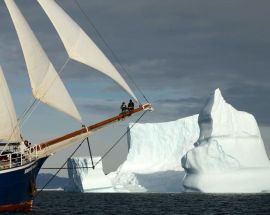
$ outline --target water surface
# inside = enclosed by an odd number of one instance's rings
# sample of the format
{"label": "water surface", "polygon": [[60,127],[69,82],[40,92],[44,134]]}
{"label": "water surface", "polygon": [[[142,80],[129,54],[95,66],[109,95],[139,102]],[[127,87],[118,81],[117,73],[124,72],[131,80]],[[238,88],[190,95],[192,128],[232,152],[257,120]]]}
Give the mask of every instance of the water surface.
{"label": "water surface", "polygon": [[[212,194],[190,193],[179,193],[161,194],[151,193],[134,194],[120,193],[110,194],[77,193],[55,192],[50,192],[46,191],[41,193],[35,200],[34,205],[33,212],[27,214],[33,215],[52,214],[134,214],[214,214],[270,214],[270,194]],[[20,215],[24,213],[16,213]]]}

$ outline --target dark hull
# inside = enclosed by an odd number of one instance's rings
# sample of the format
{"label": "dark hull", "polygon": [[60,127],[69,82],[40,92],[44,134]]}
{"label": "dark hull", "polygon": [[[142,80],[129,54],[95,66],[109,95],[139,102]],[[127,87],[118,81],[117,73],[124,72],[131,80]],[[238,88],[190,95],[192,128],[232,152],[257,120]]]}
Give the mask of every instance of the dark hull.
{"label": "dark hull", "polygon": [[31,210],[33,197],[35,193],[35,184],[37,175],[40,169],[47,158],[48,157],[41,158],[35,161],[22,166],[0,171],[0,211],[27,211]]}

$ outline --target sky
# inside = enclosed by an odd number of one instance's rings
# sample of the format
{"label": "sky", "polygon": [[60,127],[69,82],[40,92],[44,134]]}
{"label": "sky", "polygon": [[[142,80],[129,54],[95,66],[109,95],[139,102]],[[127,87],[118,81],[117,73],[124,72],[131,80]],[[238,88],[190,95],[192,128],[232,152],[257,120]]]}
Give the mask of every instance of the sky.
{"label": "sky", "polygon": [[[173,120],[199,113],[204,105],[207,98],[216,88],[220,88],[226,101],[239,110],[246,111],[254,115],[259,125],[268,155],[270,155],[270,81],[270,60],[269,1],[237,0],[233,1],[221,0],[217,1],[173,0],[136,0],[77,0],[88,18],[80,10],[74,0],[56,0],[97,44],[115,65],[137,95],[141,102],[145,101],[132,82],[134,81],[153,105],[156,111],[147,114],[141,121],[146,122],[161,122]],[[86,124],[92,124],[119,113],[120,102],[129,100],[128,95],[110,79],[88,67],[71,60],[60,75],[71,95]],[[0,1],[0,63],[7,79],[16,108],[17,116],[21,114],[31,100],[31,88],[22,53],[13,25],[3,1]],[[55,67],[58,71],[67,59],[65,50],[55,30],[45,14],[35,0],[17,1],[17,3]],[[22,130],[23,136],[34,143],[38,143],[73,130],[80,126],[77,122],[50,108],[41,103],[38,108],[24,124]],[[91,136],[90,141],[94,155],[103,155],[126,129],[128,122],[135,121],[137,116],[130,120],[110,127]],[[115,170],[125,159],[127,152],[127,144],[125,138],[104,160],[104,166],[106,173]],[[77,145],[73,146],[53,156],[45,163],[45,167],[59,167],[72,152]],[[75,156],[89,156],[85,144]],[[91,22],[102,36],[102,39],[97,35]],[[103,38],[109,46],[105,45]],[[64,171],[60,174],[66,176]]]}

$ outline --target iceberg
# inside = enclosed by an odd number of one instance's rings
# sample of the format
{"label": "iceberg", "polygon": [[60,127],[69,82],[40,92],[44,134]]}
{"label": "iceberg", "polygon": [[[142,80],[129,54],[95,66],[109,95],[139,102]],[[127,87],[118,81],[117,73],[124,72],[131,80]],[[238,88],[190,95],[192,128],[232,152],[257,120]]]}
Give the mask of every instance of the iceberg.
{"label": "iceberg", "polygon": [[[109,174],[110,177],[115,190],[119,192],[181,192],[183,189],[181,181],[185,174],[183,169],[180,164],[180,159],[186,152],[194,147],[193,145],[199,137],[198,115],[191,116],[181,119],[175,121],[159,123],[137,123],[128,133],[128,145],[129,151],[126,160],[117,170],[118,171]],[[134,126],[131,123],[129,127]]]}
{"label": "iceberg", "polygon": [[[92,169],[92,163],[90,158],[88,157],[71,157],[73,158],[69,158],[67,163],[69,180],[68,184],[65,188],[65,191],[72,192],[114,192],[110,179],[104,174],[102,162],[98,163],[95,167],[95,169]],[[96,163],[100,160],[101,157],[93,157],[93,162]]]}
{"label": "iceberg", "polygon": [[225,101],[219,89],[217,89],[210,97],[199,115],[198,121],[200,129],[200,133],[199,138],[194,147],[185,154],[181,160],[182,167],[186,170],[186,175],[183,181],[183,186],[188,190],[192,190],[204,192],[233,193],[270,192],[270,163],[266,153],[263,141],[256,121],[253,115],[237,110]]}

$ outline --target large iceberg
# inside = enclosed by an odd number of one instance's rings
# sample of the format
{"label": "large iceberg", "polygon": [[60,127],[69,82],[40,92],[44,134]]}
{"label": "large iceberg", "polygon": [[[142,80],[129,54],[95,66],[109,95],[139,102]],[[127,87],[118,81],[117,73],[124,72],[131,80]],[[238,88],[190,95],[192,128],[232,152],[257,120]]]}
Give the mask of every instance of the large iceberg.
{"label": "large iceberg", "polygon": [[209,99],[202,111],[200,112],[198,121],[200,129],[200,136],[194,147],[184,155],[181,161],[182,165],[186,172],[186,175],[183,182],[184,187],[189,190],[195,190],[205,192],[259,192],[270,191],[270,163],[265,150],[258,126],[254,117],[249,113],[238,111],[224,100],[218,88]]}
{"label": "large iceberg", "polygon": [[[88,157],[71,157],[73,158],[69,158],[67,163],[68,169],[69,182],[67,186],[65,187],[65,191],[80,192],[114,192],[110,179],[104,174],[103,169],[102,162],[98,163],[95,167],[95,169],[91,168],[92,166],[92,162],[90,158]],[[100,157],[93,157],[93,162],[96,163],[100,160]]]}
{"label": "large iceberg", "polygon": [[[130,124],[130,128],[127,136],[129,150],[126,161],[120,166],[116,172],[113,172],[106,176],[103,171],[102,167],[102,163],[99,163],[94,170],[91,168],[86,168],[92,166],[90,157],[82,157],[70,158],[68,161],[68,167],[69,183],[64,191],[87,192],[175,192],[183,191],[183,189],[181,181],[185,174],[183,169],[179,161],[184,154],[193,147],[193,143],[199,138],[198,115],[189,117],[170,122],[158,123],[144,123],[146,124],[137,123],[136,125]],[[95,157],[94,162],[95,164],[101,157]]]}
{"label": "large iceberg", "polygon": [[[109,174],[115,189],[121,192],[178,192],[183,191],[182,183],[182,179],[185,174],[184,171],[179,162],[182,156],[193,147],[194,142],[196,142],[199,136],[198,115],[192,116],[170,122],[158,123],[144,123],[146,124],[137,123],[128,133],[128,144],[129,150],[126,161],[120,166],[116,172]],[[131,123],[129,127],[133,126]]]}

